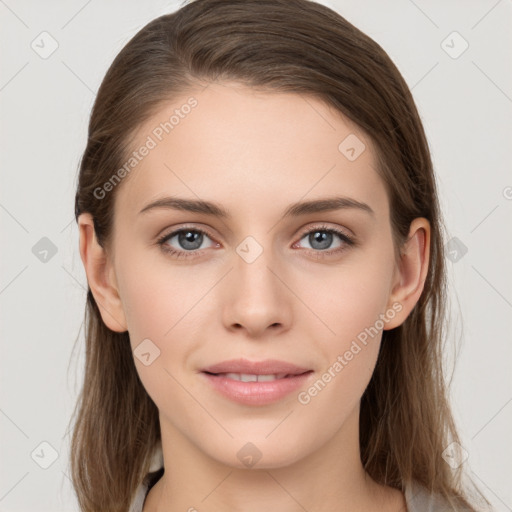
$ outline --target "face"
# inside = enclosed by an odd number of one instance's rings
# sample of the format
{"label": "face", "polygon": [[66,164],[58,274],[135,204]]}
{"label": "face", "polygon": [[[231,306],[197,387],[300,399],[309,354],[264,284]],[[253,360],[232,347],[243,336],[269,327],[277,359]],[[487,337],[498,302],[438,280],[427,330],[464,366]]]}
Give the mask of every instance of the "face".
{"label": "face", "polygon": [[[134,149],[152,139],[155,144],[119,186],[116,196],[112,268],[133,350],[145,340],[146,364],[135,356],[135,363],[142,383],[160,411],[161,428],[169,437],[185,439],[195,448],[219,462],[242,468],[244,464],[239,452],[248,443],[261,454],[260,467],[286,466],[320,449],[344,432],[344,426],[358,417],[359,402],[374,370],[382,334],[400,306],[392,302],[391,293],[396,277],[388,199],[383,181],[375,170],[375,154],[370,140],[359,128],[316,99],[293,94],[262,93],[234,83],[213,84],[166,105],[138,131]],[[241,358],[251,361],[280,360],[310,371],[291,392],[263,403],[243,403],[221,393],[201,370],[217,363]],[[167,207],[145,208],[154,201],[169,198],[215,203],[226,215],[214,215],[205,210]],[[160,126],[193,95],[198,104],[180,110],[179,120],[167,134]],[[343,198],[328,209],[318,207],[288,209],[292,204]]]}

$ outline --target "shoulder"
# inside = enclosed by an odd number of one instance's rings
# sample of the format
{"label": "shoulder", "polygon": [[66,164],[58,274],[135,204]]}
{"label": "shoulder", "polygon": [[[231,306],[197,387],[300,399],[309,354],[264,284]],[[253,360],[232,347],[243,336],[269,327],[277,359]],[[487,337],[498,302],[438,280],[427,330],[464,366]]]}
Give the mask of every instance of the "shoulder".
{"label": "shoulder", "polygon": [[137,489],[135,496],[132,502],[130,507],[129,512],[142,512],[143,508],[144,502],[148,493],[151,488],[160,478],[163,475],[164,469],[163,467],[153,472],[147,473],[143,480]]}
{"label": "shoulder", "polygon": [[453,507],[441,496],[437,494],[429,492],[427,488],[415,481],[410,484],[405,486],[404,494],[407,507],[407,512],[454,512]]}
{"label": "shoulder", "polygon": [[164,472],[163,458],[163,454],[161,441],[160,439],[154,450],[149,469],[149,471],[143,479],[136,491],[135,496],[133,499],[128,512],[142,512],[145,500],[148,493],[152,486],[160,479]]}

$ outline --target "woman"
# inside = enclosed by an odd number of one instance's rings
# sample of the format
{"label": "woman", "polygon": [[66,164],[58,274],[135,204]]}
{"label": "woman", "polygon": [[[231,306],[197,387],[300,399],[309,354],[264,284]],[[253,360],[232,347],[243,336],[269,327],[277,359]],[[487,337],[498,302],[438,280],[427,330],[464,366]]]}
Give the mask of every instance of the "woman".
{"label": "woman", "polygon": [[[374,511],[477,510],[461,483],[463,459],[445,388],[441,360],[445,306],[445,276],[441,218],[428,144],[414,101],[401,75],[381,47],[332,10],[306,0],[196,0],[174,13],[156,19],[140,30],[118,55],[103,80],[91,116],[88,141],[81,163],[75,211],[80,230],[80,251],[88,280],[85,378],[72,439],[72,477],[82,511],[244,510]],[[456,463],[446,463],[447,449]]]}

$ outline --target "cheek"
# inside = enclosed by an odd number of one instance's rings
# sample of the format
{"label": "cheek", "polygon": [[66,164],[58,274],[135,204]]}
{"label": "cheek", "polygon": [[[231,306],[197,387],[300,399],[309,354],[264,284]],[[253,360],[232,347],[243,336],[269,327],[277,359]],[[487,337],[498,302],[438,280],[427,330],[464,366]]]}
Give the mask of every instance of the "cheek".
{"label": "cheek", "polygon": [[[208,302],[208,291],[218,279],[209,268],[195,269],[170,263],[163,255],[149,256],[147,249],[139,252],[133,251],[130,256],[119,261],[119,277],[118,282],[136,367],[141,380],[149,395],[157,402],[159,394],[166,393],[171,388],[177,397],[181,390],[170,374],[180,381],[183,375],[187,372],[190,353],[197,349],[201,341],[200,331],[205,321],[209,319],[210,312],[219,310],[213,306],[208,313],[203,309]],[[137,357],[139,352],[145,353],[149,352],[158,356],[147,366]]]}
{"label": "cheek", "polygon": [[[119,262],[119,277],[118,282],[127,324],[136,370],[146,391],[159,408],[165,407],[165,401],[171,396],[181,396],[182,391],[177,382],[181,382],[184,370],[183,366],[190,348],[187,338],[192,332],[187,329],[194,312],[193,306],[207,289],[191,272],[167,263],[164,257],[149,258],[147,250],[139,255],[134,251],[126,258]],[[141,354],[150,353],[145,361]]]}
{"label": "cheek", "polygon": [[177,265],[173,265],[165,260],[165,256],[159,255],[154,251],[155,256],[148,257],[148,249],[141,249],[138,254],[135,250],[129,256],[122,259],[118,265],[120,270],[119,287],[129,332],[133,339],[131,343],[136,343],[138,339],[153,338],[163,341],[171,334],[173,328],[193,305],[201,291],[205,292],[207,288],[191,271]]}
{"label": "cheek", "polygon": [[382,321],[380,316],[386,309],[388,284],[385,266],[376,265],[371,271],[367,266],[364,272],[359,272],[359,264],[351,268],[346,268],[330,280],[320,293],[314,295],[315,307],[322,319],[329,329],[323,329],[324,334],[317,339],[318,352],[323,354],[324,366],[320,370],[316,380],[310,388],[304,390],[299,399],[310,417],[325,417],[324,428],[334,433],[358,405],[362,395],[372,376],[378,356],[382,334]]}
{"label": "cheek", "polygon": [[[309,275],[307,284],[300,289],[302,294],[310,293],[304,301],[314,305],[313,310],[328,328],[322,328],[322,336],[318,338],[318,347],[325,361],[323,381],[329,389],[316,404],[328,407],[330,399],[333,403],[356,404],[371,378],[379,352],[382,330],[385,324],[382,318],[389,319],[386,314],[394,263],[392,244],[384,237],[372,246],[353,254],[335,269],[331,268],[323,277],[323,285],[318,287],[319,275]],[[313,322],[318,326],[318,320],[311,317]]]}
{"label": "cheek", "polygon": [[324,332],[329,338],[336,339],[343,343],[355,337],[361,332],[375,324],[380,319],[379,315],[385,312],[388,303],[393,271],[393,259],[392,247],[382,250],[376,248],[372,251],[355,253],[339,266],[324,270],[322,275],[312,273],[306,278],[302,278],[300,293],[306,302],[312,305],[311,309],[324,323],[329,328]]}

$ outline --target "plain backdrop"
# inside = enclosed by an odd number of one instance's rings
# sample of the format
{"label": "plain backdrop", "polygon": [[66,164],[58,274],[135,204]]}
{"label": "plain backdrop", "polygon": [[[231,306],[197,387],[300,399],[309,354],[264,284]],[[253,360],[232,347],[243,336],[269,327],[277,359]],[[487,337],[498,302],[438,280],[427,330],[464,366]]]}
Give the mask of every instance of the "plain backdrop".
{"label": "plain backdrop", "polygon": [[[81,385],[83,360],[83,321],[86,281],[78,250],[78,234],[73,212],[77,170],[86,141],[88,119],[96,91],[110,63],[129,39],[151,19],[175,10],[179,4],[168,1],[85,0],[59,1],[0,0],[1,65],[0,70],[1,152],[0,221],[1,225],[0,278],[1,346],[0,365],[0,511],[78,511],[69,476],[69,446],[68,423]],[[512,171],[512,70],[512,4],[509,0],[453,1],[400,0],[386,1],[339,0],[326,3],[379,43],[392,58],[411,88],[427,133],[438,178],[442,204],[450,237],[448,265],[452,303],[452,341],[445,357],[456,362],[451,391],[453,408],[467,454],[466,468],[499,512],[512,511],[512,384],[511,380],[512,342]]]}

